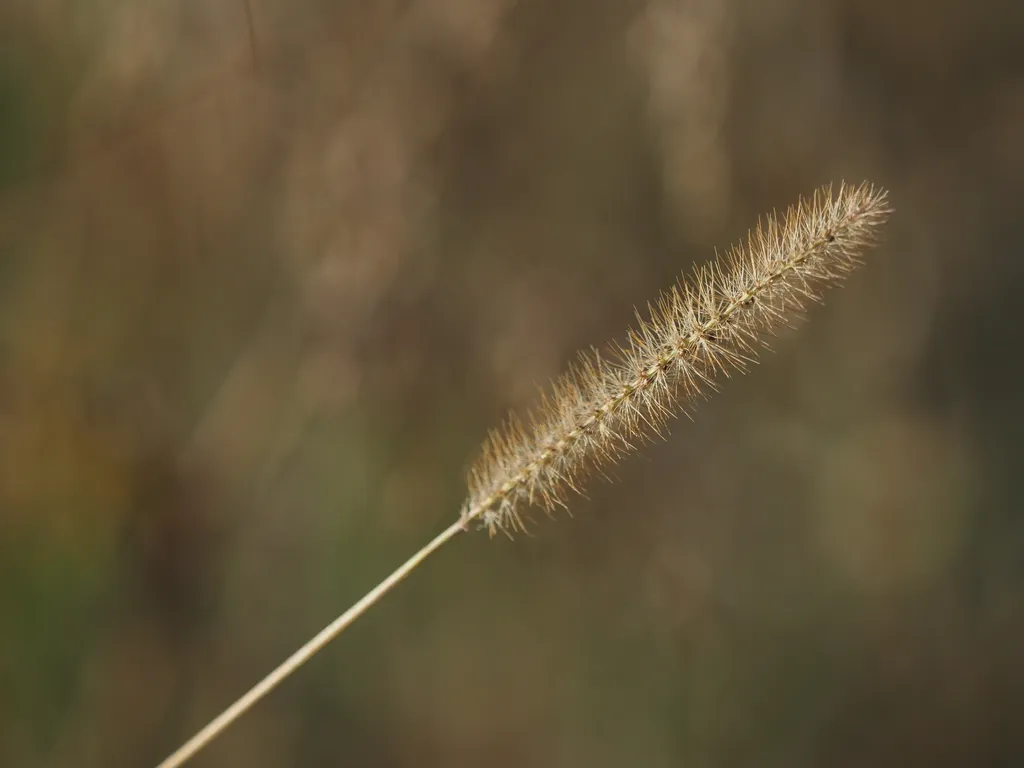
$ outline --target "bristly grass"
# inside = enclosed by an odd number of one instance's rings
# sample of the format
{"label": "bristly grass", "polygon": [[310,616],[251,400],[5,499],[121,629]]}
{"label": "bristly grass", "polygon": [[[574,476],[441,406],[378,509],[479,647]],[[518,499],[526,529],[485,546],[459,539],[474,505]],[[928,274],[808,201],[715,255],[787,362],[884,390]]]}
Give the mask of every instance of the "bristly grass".
{"label": "bristly grass", "polygon": [[158,768],[176,768],[188,760],[283,680],[329,643],[443,545],[476,522],[490,531],[510,533],[523,529],[525,508],[537,503],[549,512],[563,505],[589,472],[611,464],[634,449],[637,442],[658,436],[666,422],[714,388],[715,375],[744,370],[756,357],[756,346],[781,325],[794,320],[809,302],[818,300],[820,288],[836,283],[859,263],[862,252],[872,245],[889,213],[886,193],[866,184],[853,187],[842,184],[834,197],[831,188],[819,189],[811,199],[791,207],[781,219],[773,214],[757,226],[744,245],[738,245],[661,296],[629,333],[626,344],[612,347],[607,353],[587,352],[552,387],[528,427],[513,415],[502,430],[491,433],[468,479],[468,496],[459,518],[163,761]]}
{"label": "bristly grass", "polygon": [[837,282],[855,267],[889,213],[886,193],[866,184],[842,185],[835,195],[826,187],[789,209],[781,219],[772,214],[741,243],[662,294],[628,334],[627,344],[581,354],[577,363],[553,383],[528,427],[513,413],[502,429],[491,433],[468,477],[469,495],[461,513],[464,521],[478,521],[492,533],[524,530],[523,509],[537,504],[550,513],[565,502],[587,474],[617,461],[643,441],[660,434],[666,422],[714,387],[715,375],[747,370],[766,334],[794,318],[811,301],[818,301],[820,288]]}

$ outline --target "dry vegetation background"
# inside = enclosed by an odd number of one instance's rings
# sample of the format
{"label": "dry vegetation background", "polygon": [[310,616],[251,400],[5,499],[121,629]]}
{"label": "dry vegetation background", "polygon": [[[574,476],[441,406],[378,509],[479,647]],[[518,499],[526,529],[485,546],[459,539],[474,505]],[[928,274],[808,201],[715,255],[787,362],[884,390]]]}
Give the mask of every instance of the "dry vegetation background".
{"label": "dry vegetation background", "polygon": [[561,519],[516,542],[462,537],[194,761],[196,766],[1007,766],[1024,764],[1024,530],[1021,278],[1024,210],[1024,7],[1019,0],[345,0],[103,0],[5,0],[0,9],[0,764],[7,766],[129,766],[153,764],[458,514],[467,462],[508,407],[524,407],[579,347],[621,335],[633,312],[688,265],[741,236],[757,216],[829,181],[870,179],[889,188],[896,213],[870,263],[748,377],[732,380],[664,443],[646,449]]}

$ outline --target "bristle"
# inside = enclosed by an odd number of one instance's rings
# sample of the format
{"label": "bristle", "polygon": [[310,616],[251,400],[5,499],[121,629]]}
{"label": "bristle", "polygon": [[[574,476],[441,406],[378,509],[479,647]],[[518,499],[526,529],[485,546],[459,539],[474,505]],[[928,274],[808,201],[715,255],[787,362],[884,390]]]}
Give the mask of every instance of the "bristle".
{"label": "bristle", "polygon": [[820,301],[819,289],[837,283],[859,263],[862,252],[872,245],[889,212],[886,193],[864,184],[854,187],[841,185],[834,197],[829,187],[789,208],[781,220],[773,214],[751,232],[745,245],[737,245],[661,295],[628,333],[624,344],[584,354],[554,383],[527,427],[513,413],[501,431],[492,432],[468,477],[469,495],[462,512],[463,522],[478,521],[492,533],[524,531],[523,509],[536,504],[549,512],[566,505],[569,492],[577,492],[586,474],[604,469],[635,449],[637,443],[659,436],[668,421],[715,387],[715,377],[745,371],[756,358],[756,349],[773,330],[797,318],[808,303]]}

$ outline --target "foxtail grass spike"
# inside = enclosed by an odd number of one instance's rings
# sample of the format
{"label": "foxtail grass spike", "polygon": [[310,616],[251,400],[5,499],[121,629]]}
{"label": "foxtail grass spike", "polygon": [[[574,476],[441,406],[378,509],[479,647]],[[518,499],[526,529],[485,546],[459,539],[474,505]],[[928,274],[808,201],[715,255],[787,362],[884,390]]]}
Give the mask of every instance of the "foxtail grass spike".
{"label": "foxtail grass spike", "polygon": [[808,302],[819,300],[819,289],[838,282],[859,263],[862,253],[873,243],[888,213],[885,192],[868,185],[841,185],[834,196],[830,187],[818,190],[810,200],[801,200],[780,218],[773,214],[755,228],[746,240],[662,294],[626,337],[626,342],[607,351],[583,353],[542,399],[540,411],[527,427],[513,414],[500,431],[492,432],[468,478],[469,495],[461,513],[464,522],[476,521],[491,532],[524,530],[524,509],[537,505],[549,512],[567,503],[567,497],[590,475],[635,450],[637,444],[660,434],[666,422],[714,388],[716,376],[747,370],[766,334],[797,317]]}

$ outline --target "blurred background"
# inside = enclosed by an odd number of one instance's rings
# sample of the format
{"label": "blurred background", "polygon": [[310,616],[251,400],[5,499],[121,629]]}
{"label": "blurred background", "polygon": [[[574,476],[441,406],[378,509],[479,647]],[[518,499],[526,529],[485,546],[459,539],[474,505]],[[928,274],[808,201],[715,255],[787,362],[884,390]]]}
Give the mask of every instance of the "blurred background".
{"label": "blurred background", "polygon": [[488,427],[535,402],[536,391],[582,347],[621,337],[638,306],[770,212],[831,181],[868,179],[889,189],[895,214],[870,262],[755,368],[673,427],[671,437],[616,467],[616,484],[594,481],[572,512],[514,541],[462,536],[200,755],[194,766],[1007,766],[1024,764],[1024,529],[1021,279],[1024,208],[1024,5],[1017,0],[301,0],[6,0],[0,8],[0,764],[8,767],[153,765],[453,519],[464,497],[463,476]]}

